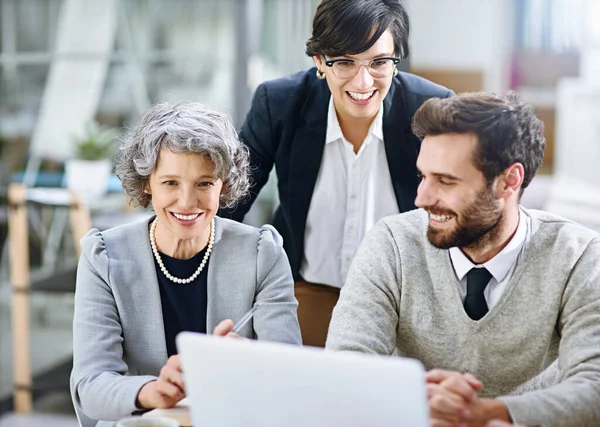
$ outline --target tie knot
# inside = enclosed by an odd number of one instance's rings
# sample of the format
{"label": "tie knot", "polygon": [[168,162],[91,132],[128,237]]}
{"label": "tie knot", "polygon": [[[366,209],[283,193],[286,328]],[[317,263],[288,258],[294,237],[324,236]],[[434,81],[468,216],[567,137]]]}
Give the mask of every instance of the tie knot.
{"label": "tie knot", "polygon": [[490,272],[485,268],[472,268],[467,274],[467,295],[477,293],[483,293],[492,276]]}

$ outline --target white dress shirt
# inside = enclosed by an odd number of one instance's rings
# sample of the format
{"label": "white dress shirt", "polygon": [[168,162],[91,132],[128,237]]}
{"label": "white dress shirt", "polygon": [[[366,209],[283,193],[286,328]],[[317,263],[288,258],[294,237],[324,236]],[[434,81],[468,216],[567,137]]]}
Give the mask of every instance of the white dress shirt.
{"label": "white dress shirt", "polygon": [[383,104],[371,125],[368,134],[358,152],[354,153],[353,145],[343,137],[333,102],[330,98],[328,114],[326,138],[324,152],[307,216],[307,221],[304,239],[304,253],[300,273],[305,281],[341,288],[346,278],[350,264],[365,234],[382,217],[399,213],[398,205],[393,188],[388,166],[383,137]]}
{"label": "white dress shirt", "polygon": [[484,295],[489,311],[496,304],[501,297],[512,277],[524,245],[529,241],[531,226],[529,217],[519,210],[519,223],[516,231],[514,235],[507,245],[495,256],[484,264],[478,265],[472,263],[458,247],[454,247],[449,249],[450,256],[458,284],[458,288],[461,299],[464,303],[467,291],[467,280],[466,275],[473,268],[485,268],[491,273],[492,277],[484,291]]}

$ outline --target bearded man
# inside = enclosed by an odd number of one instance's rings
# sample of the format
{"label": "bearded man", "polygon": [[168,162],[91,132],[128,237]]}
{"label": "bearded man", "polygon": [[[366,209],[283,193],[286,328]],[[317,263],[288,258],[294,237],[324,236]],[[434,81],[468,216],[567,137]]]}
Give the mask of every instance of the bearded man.
{"label": "bearded man", "polygon": [[357,252],[332,318],[327,343],[329,349],[418,358],[429,371],[427,376],[431,426],[484,426],[493,419],[515,424],[579,427],[600,425],[600,235],[553,214],[525,209],[518,202],[542,162],[544,147],[543,126],[528,105],[512,94],[470,93],[447,99],[429,99],[414,115],[413,131],[423,139],[417,163],[421,178],[415,203],[420,209],[382,219],[367,235]]}

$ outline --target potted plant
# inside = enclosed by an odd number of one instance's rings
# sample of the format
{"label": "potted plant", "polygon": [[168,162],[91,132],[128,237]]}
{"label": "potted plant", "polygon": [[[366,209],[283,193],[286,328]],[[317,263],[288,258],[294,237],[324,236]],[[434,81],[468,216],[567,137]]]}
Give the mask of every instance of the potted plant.
{"label": "potted plant", "polygon": [[109,179],[112,169],[112,157],[115,147],[116,129],[103,129],[95,122],[91,122],[86,125],[82,136],[73,138],[75,146],[74,158],[68,160],[65,166],[66,184],[69,189],[81,193],[85,200],[89,201],[102,196],[106,193]]}

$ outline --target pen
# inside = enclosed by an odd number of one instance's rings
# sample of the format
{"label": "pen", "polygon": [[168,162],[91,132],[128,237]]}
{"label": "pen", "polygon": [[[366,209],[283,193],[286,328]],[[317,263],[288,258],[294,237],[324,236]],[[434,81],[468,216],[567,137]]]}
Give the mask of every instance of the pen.
{"label": "pen", "polygon": [[246,325],[258,310],[260,307],[261,303],[256,303],[239,321],[234,327],[232,331],[231,332],[235,333],[239,333],[242,328]]}

